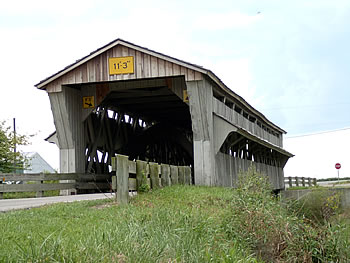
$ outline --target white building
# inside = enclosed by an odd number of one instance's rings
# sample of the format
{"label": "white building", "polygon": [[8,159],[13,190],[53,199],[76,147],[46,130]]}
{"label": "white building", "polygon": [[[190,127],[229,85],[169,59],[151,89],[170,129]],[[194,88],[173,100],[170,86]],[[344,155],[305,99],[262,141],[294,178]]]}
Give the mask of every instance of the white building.
{"label": "white building", "polygon": [[25,155],[28,159],[28,168],[24,170],[24,173],[27,174],[48,173],[53,173],[57,172],[40,156],[37,152],[28,152],[30,153],[25,153]]}

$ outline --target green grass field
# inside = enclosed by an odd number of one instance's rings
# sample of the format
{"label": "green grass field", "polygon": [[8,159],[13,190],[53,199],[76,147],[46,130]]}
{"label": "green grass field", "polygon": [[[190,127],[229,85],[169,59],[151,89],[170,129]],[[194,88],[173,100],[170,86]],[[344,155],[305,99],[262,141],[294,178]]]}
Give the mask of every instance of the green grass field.
{"label": "green grass field", "polygon": [[111,200],[65,203],[27,210],[9,212],[0,214],[0,262],[175,262],[346,262],[349,256],[350,215],[345,213],[332,224],[316,225],[297,215],[277,199],[272,197],[268,191],[259,187],[259,183],[253,181],[250,185],[233,190],[225,188],[186,186],[174,186],[139,195],[127,206],[119,206]]}

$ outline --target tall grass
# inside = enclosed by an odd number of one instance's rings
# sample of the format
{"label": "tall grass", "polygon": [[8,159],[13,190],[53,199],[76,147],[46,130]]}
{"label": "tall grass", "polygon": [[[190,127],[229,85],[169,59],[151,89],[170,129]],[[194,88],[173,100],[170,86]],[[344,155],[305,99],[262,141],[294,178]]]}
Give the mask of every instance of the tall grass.
{"label": "tall grass", "polygon": [[[235,196],[230,203],[231,211],[225,216],[224,225],[227,234],[233,238],[239,240],[254,251],[257,257],[267,262],[348,262],[350,258],[350,236],[341,235],[350,231],[350,226],[347,224],[331,224],[326,220],[323,225],[318,221],[314,221],[303,212],[311,212],[307,210],[294,210],[298,206],[290,207],[290,203],[286,206],[271,194],[269,184],[266,177],[256,172],[255,168],[250,168],[247,174],[241,174]],[[330,194],[326,199],[327,203],[332,210],[332,216],[336,210],[335,201]],[[316,207],[312,212],[316,214]],[[331,219],[329,215],[326,219]],[[320,205],[319,210],[323,209]],[[323,202],[322,198],[319,202]]]}
{"label": "tall grass", "polygon": [[253,169],[242,175],[237,189],[210,187],[182,186],[173,186],[142,194],[132,199],[131,204],[127,206],[118,206],[111,200],[104,200],[53,205],[29,210],[18,211],[0,214],[0,262],[175,262],[346,262],[349,257],[349,240],[346,235],[350,232],[347,215],[342,218],[342,224],[325,224],[321,226],[312,223],[301,215],[285,207],[277,198],[272,196],[267,181]]}

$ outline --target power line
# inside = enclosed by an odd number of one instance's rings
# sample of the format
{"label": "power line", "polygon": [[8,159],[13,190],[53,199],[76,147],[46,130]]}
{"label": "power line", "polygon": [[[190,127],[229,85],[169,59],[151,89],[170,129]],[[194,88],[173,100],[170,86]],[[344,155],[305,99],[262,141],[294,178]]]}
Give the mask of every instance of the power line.
{"label": "power line", "polygon": [[263,108],[259,109],[262,111],[273,110],[286,110],[290,109],[291,110],[305,108],[318,108],[322,107],[337,106],[345,106],[350,105],[350,103],[335,103],[331,104],[321,104],[307,105],[289,106],[276,107],[268,108]]}
{"label": "power line", "polygon": [[350,127],[346,127],[348,128],[344,128],[335,130],[325,131],[313,133],[309,134],[299,135],[287,137],[284,138],[286,139],[296,138],[303,137],[312,136],[314,135],[325,134],[337,132],[339,131],[350,130]]}

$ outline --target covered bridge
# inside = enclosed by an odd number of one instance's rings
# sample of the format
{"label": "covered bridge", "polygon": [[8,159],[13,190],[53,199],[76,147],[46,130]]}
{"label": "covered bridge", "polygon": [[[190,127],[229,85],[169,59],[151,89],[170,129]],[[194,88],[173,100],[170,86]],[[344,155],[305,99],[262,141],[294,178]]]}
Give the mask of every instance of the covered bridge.
{"label": "covered bridge", "polygon": [[123,40],[117,39],[38,83],[36,87],[47,92],[50,100],[56,131],[53,136],[60,150],[60,173],[108,173],[111,159],[116,153],[128,155],[130,159],[136,159],[178,165],[191,165],[194,169],[193,181],[197,185],[233,186],[239,170],[245,170],[253,163],[262,172],[268,175],[275,189],[284,189],[283,168],[291,154],[283,149],[283,136],[286,132],[270,121],[229,88],[210,70],[148,49]]}

